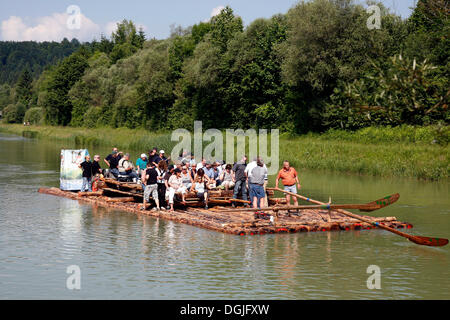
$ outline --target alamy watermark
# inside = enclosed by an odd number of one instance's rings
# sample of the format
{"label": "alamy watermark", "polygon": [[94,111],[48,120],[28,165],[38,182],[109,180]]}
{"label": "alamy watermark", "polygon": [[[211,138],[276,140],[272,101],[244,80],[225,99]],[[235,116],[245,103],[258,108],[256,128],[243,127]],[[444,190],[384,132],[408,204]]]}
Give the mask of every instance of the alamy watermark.
{"label": "alamy watermark", "polygon": [[370,290],[379,289],[377,290],[381,289],[381,270],[379,266],[375,265],[369,265],[366,271],[366,273],[371,274],[368,278],[366,282],[367,288]]}
{"label": "alamy watermark", "polygon": [[[172,150],[171,155],[171,159],[176,159],[180,153],[193,151],[195,159],[200,162],[203,158],[209,161],[224,161],[230,164],[235,162],[235,160],[241,160],[242,156],[246,154],[250,161],[259,156],[264,162],[268,170],[268,175],[277,174],[279,167],[279,129],[270,129],[270,151],[268,143],[269,134],[267,129],[259,129],[258,132],[254,129],[242,130],[244,129],[227,129],[223,131],[216,129],[208,129],[203,133],[202,121],[195,121],[193,135],[186,129],[177,129],[172,132],[171,140],[178,142]],[[225,153],[224,152],[224,142],[226,142]],[[209,143],[203,148],[204,142]],[[248,154],[246,149],[248,143]]]}
{"label": "alamy watermark", "polygon": [[381,29],[381,11],[379,6],[375,5],[370,5],[366,10],[367,13],[372,15],[367,19],[366,24],[368,29],[371,30],[377,29]]}
{"label": "alamy watermark", "polygon": [[77,265],[71,265],[67,267],[66,272],[66,273],[71,275],[66,279],[66,288],[69,290],[81,290],[81,270],[79,266]]}
{"label": "alamy watermark", "polygon": [[71,5],[67,7],[66,12],[69,15],[66,21],[66,25],[69,30],[80,30],[81,28],[81,10],[79,6],[75,5]]}

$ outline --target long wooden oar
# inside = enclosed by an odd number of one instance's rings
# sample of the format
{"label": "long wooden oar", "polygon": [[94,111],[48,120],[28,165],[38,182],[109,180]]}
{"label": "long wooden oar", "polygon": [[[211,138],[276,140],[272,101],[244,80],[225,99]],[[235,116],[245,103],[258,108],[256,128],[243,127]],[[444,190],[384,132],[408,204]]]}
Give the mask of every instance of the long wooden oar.
{"label": "long wooden oar", "polygon": [[[381,199],[365,204],[345,204],[335,205],[331,204],[311,205],[287,206],[281,206],[269,208],[264,208],[265,211],[271,211],[307,209],[323,209],[327,210],[348,209],[358,209],[364,212],[369,212],[377,210],[396,202],[399,198],[399,193],[393,195],[385,197]],[[238,210],[230,210],[230,212],[239,211],[257,211],[261,209],[249,208],[245,208]]]}
{"label": "long wooden oar", "polygon": [[[351,217],[358,220],[365,222],[374,226],[391,232],[406,238],[411,241],[415,243],[420,245],[433,246],[443,246],[448,245],[449,239],[418,236],[411,235],[397,230],[379,223],[371,221],[360,216],[341,209],[337,209],[338,212]],[[326,204],[319,201],[315,200],[293,193],[285,191],[279,188],[266,188],[269,189],[279,191],[296,197],[306,201],[318,204]]]}

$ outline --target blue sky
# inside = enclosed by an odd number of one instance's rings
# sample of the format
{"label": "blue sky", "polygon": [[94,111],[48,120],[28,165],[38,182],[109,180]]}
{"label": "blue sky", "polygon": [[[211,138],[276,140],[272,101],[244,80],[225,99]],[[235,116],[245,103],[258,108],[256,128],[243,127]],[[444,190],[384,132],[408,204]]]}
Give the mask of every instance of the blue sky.
{"label": "blue sky", "polygon": [[[83,41],[89,41],[103,33],[109,36],[117,21],[124,19],[130,19],[145,29],[147,37],[166,38],[170,33],[170,25],[175,24],[185,27],[209,19],[213,13],[223,6],[230,5],[238,15],[242,17],[246,25],[260,17],[269,17],[278,13],[284,13],[298,2],[297,0],[168,0],[140,0],[118,1],[94,0],[69,1],[61,0],[31,1],[17,0],[0,0],[0,40],[34,40],[38,41],[53,40],[59,41],[65,36],[70,38],[74,36]],[[394,12],[404,17],[408,17],[416,0],[382,0],[382,2]],[[77,5],[81,11],[81,28],[69,30],[65,24],[70,14],[65,11],[71,5]],[[356,2],[366,3],[362,0],[357,0]]]}

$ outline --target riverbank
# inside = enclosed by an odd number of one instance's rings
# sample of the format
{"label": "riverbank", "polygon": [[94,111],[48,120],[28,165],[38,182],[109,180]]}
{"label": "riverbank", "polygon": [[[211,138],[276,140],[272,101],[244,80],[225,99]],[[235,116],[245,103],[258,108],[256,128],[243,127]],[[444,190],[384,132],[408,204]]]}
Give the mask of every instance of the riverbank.
{"label": "riverbank", "polygon": [[[328,170],[338,172],[378,176],[387,176],[410,177],[419,179],[436,180],[448,179],[450,170],[450,147],[446,142],[448,138],[448,128],[426,127],[419,128],[409,127],[397,128],[366,128],[353,133],[349,132],[336,130],[321,134],[310,134],[299,136],[280,135],[280,161],[287,159],[297,168]],[[111,128],[101,128],[95,129],[64,127],[12,125],[0,123],[0,131],[31,138],[43,139],[70,143],[78,147],[101,146],[116,146],[121,149],[146,151],[157,145],[161,149],[171,150],[175,143],[171,141],[171,133],[154,133],[143,129]]]}

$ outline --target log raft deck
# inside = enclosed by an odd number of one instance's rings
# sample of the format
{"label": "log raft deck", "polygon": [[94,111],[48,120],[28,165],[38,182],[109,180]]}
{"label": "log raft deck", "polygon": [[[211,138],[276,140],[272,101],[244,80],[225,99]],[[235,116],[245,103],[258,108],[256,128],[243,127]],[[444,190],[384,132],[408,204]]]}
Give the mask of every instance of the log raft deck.
{"label": "log raft deck", "polygon": [[[337,231],[362,230],[373,229],[371,225],[349,217],[334,210],[312,209],[306,209],[290,214],[285,211],[279,211],[272,224],[268,218],[255,220],[253,212],[233,209],[226,205],[231,203],[232,191],[210,191],[209,202],[210,208],[207,210],[202,208],[203,204],[190,194],[186,198],[186,205],[183,206],[175,201],[175,211],[171,212],[167,210],[154,211],[150,210],[141,210],[142,202],[142,189],[140,185],[123,183],[105,178],[105,183],[98,192],[88,193],[80,193],[68,191],[63,191],[58,188],[39,188],[40,193],[64,197],[95,205],[164,219],[225,233],[239,235],[247,235],[325,231]],[[396,229],[412,228],[411,224],[398,221],[395,217],[380,217],[362,216],[367,219]],[[268,191],[269,206],[286,203],[284,198],[273,198],[273,191]]]}

